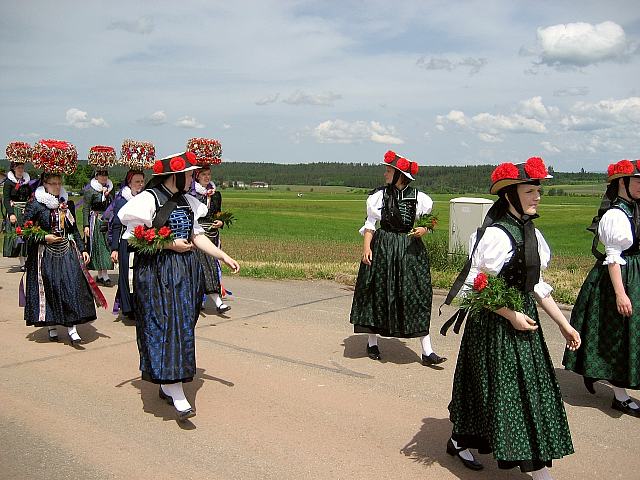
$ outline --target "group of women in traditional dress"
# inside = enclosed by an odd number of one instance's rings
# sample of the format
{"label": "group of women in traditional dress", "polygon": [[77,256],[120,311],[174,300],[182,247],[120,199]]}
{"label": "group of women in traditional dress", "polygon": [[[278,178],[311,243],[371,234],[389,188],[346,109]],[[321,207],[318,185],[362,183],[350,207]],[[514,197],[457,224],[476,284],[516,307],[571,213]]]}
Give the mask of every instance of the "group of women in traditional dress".
{"label": "group of women in traditional dress", "polygon": [[[464,466],[475,471],[484,468],[469,449],[493,454],[500,469],[519,468],[536,479],[550,479],[549,468],[554,460],[574,452],[562,398],[538,316],[536,302],[556,324],[567,343],[563,363],[566,368],[582,375],[587,389],[594,394],[593,384],[600,379],[608,382],[613,390],[612,408],[638,418],[640,408],[628,395],[625,388],[640,389],[640,162],[624,160],[608,167],[609,185],[594,226],[606,250],[586,278],[569,322],[551,297],[552,288],[541,276],[551,261],[551,251],[541,232],[534,227],[543,180],[551,178],[541,158],[533,157],[521,164],[503,163],[492,172],[490,193],[499,196],[479,228],[470,238],[468,260],[444,302],[449,305],[456,296],[470,295],[479,274],[501,277],[507,287],[517,289],[524,305],[519,312],[505,306],[490,310],[485,308],[468,315],[455,370],[449,413],[453,428],[446,446],[447,453],[460,459]],[[419,166],[390,151],[384,157],[386,185],[374,190],[367,199],[367,218],[360,232],[364,237],[364,248],[350,316],[355,333],[368,333],[367,354],[373,361],[382,359],[376,335],[388,337],[421,337],[423,365],[434,366],[446,360],[432,351],[429,334],[432,294],[427,251],[419,238],[428,232],[422,227],[412,228],[420,216],[431,211],[432,203],[428,196],[408,186]],[[468,312],[462,309],[442,326],[443,335],[453,323],[457,334]]]}
{"label": "group of women in traditional dress", "polygon": [[[551,250],[535,224],[543,181],[551,177],[542,159],[533,157],[521,164],[503,163],[492,172],[490,193],[498,196],[479,229],[470,237],[469,258],[444,302],[450,304],[455,296],[472,295],[480,274],[496,276],[520,294],[523,307],[517,310],[504,306],[472,312],[466,320],[455,371],[449,412],[453,428],[445,450],[473,471],[483,469],[470,450],[493,454],[500,468],[518,468],[538,479],[551,478],[548,469],[553,461],[574,452],[562,398],[537,312],[538,304],[557,325],[566,343],[563,365],[582,376],[588,392],[595,393],[594,383],[608,381],[613,391],[612,409],[640,418],[640,407],[629,396],[626,389],[640,389],[640,162],[624,160],[608,167],[608,189],[592,228],[598,233],[593,248],[598,260],[584,282],[569,323],[553,299],[551,286],[544,281],[543,272],[551,262]],[[155,161],[152,179],[144,186],[144,172],[132,167],[116,197],[106,171],[99,169],[84,195],[84,241],[80,235],[74,205],[63,188],[61,171],[66,171],[75,148],[65,142],[43,143],[50,151],[40,184],[31,196],[29,178],[21,164],[13,162],[4,189],[7,228],[38,226],[44,233],[18,242],[15,236],[5,235],[5,256],[27,255],[25,317],[27,325],[48,326],[50,340],[58,339],[58,326],[66,327],[72,344],[81,341],[75,326],[96,319],[95,304],[107,306],[97,284],[109,286],[110,261],[120,264],[117,301],[124,315],[135,318],[142,379],[158,384],[158,396],[174,406],[180,421],[196,414],[184,393],[183,384],[192,380],[196,371],[194,328],[206,294],[212,295],[218,313],[230,309],[222,301],[220,261],[237,273],[240,264],[220,249],[218,214],[222,200],[212,181],[208,165],[199,164],[197,156],[190,150]],[[432,212],[432,198],[410,186],[419,170],[418,164],[389,151],[383,159],[385,185],[372,191],[366,202],[367,218],[360,232],[365,238],[350,317],[355,333],[367,333],[366,355],[373,360],[383,359],[377,337],[420,338],[422,364],[433,368],[447,360],[433,351],[430,335],[432,291],[428,252],[421,238],[429,231],[415,221]],[[163,230],[173,236],[156,250],[136,251],[133,269],[133,293],[129,281],[131,237],[159,236]],[[468,312],[460,309],[442,328],[443,335],[454,322],[457,334]],[[108,242],[106,212],[112,207],[112,226]],[[88,272],[87,264],[98,271],[97,283]],[[605,245],[605,254],[597,252],[598,239]],[[58,153],[66,162],[55,162]]]}

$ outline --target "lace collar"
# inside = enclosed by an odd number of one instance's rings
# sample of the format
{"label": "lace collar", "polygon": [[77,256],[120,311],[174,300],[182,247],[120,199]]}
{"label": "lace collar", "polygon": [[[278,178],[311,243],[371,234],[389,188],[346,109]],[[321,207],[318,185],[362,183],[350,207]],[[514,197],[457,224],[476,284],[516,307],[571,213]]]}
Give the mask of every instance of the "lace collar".
{"label": "lace collar", "polygon": [[7,174],[7,178],[12,182],[15,184],[18,184],[20,180],[22,181],[23,185],[27,183],[31,180],[29,174],[25,171],[23,175],[22,179],[18,180],[15,176],[14,172],[10,170]]}
{"label": "lace collar", "polygon": [[[102,190],[104,186],[98,182],[96,178],[92,178],[90,182],[90,186],[97,192],[102,193]],[[112,191],[113,187],[113,185],[112,181],[108,179],[106,187],[107,187],[107,194]]]}
{"label": "lace collar", "polygon": [[60,198],[64,202],[66,202],[68,198],[68,195],[64,187],[61,187],[60,195],[57,197],[49,193],[45,190],[44,186],[41,186],[36,189],[35,193],[35,197],[38,202],[45,205],[50,209],[57,209],[60,204]]}
{"label": "lace collar", "polygon": [[216,190],[216,185],[210,182],[207,186],[207,187],[202,186],[199,182],[195,182],[194,184],[194,188],[196,193],[202,195],[212,195]]}

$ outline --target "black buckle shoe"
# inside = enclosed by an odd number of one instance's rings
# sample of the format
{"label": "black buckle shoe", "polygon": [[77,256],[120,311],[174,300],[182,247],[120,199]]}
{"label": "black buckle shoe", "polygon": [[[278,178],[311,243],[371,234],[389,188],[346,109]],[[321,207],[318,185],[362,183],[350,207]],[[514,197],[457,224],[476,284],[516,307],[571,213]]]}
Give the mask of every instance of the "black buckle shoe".
{"label": "black buckle shoe", "polygon": [[596,381],[597,380],[592,378],[583,376],[583,382],[585,386],[585,387],[590,394],[595,394],[596,392],[594,388],[594,385]]}
{"label": "black buckle shoe", "polygon": [[217,311],[218,314],[222,314],[230,310],[231,308],[231,307],[225,304],[221,304],[219,307],[216,307]]}
{"label": "black buckle shoe", "polygon": [[103,286],[108,287],[112,287],[113,285],[113,284],[110,278],[109,279],[103,280]]}
{"label": "black buckle shoe", "polygon": [[629,405],[632,403],[635,403],[633,399],[629,398],[628,400],[622,401],[617,400],[614,396],[612,404],[612,408],[621,412],[628,415],[636,417],[640,417],[640,408],[633,408]]}
{"label": "black buckle shoe", "polygon": [[422,357],[422,364],[425,366],[433,366],[438,365],[445,362],[447,359],[446,357],[442,357],[438,356],[435,352],[433,352],[428,356],[427,356],[423,354]]}
{"label": "black buckle shoe", "polygon": [[367,354],[370,359],[375,360],[381,360],[380,350],[379,349],[377,345],[371,346],[367,345]]}
{"label": "black buckle shoe", "polygon": [[476,471],[484,469],[483,465],[476,460],[468,460],[460,456],[460,452],[464,451],[466,448],[456,448],[453,443],[451,437],[447,443],[446,451],[449,455],[458,457],[466,468]]}

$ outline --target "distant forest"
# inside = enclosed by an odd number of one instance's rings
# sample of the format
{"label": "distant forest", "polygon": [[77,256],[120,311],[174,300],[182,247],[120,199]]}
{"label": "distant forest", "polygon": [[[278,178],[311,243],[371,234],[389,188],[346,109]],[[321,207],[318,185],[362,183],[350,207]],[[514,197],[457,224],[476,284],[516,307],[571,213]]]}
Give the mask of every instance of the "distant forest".
{"label": "distant forest", "polygon": [[[225,162],[212,167],[212,178],[217,184],[239,182],[249,183],[256,181],[266,182],[271,185],[319,185],[342,186],[361,188],[372,188],[382,184],[382,166],[374,164],[344,163],[277,164],[268,163]],[[422,166],[416,177],[415,186],[429,192],[438,193],[486,193],[491,173],[495,166],[489,165],[472,166]],[[586,172],[574,173],[556,172],[551,169],[554,179],[549,181],[546,185],[571,184],[589,184],[606,182],[606,175],[602,173],[590,173]],[[77,173],[67,176],[65,183],[76,190],[87,184],[92,175],[92,168],[81,160]],[[110,176],[115,183],[119,183],[127,172],[123,167],[115,167],[111,172]],[[0,163],[0,169],[8,170],[8,162],[3,159]],[[32,174],[38,174],[32,169],[26,168]]]}

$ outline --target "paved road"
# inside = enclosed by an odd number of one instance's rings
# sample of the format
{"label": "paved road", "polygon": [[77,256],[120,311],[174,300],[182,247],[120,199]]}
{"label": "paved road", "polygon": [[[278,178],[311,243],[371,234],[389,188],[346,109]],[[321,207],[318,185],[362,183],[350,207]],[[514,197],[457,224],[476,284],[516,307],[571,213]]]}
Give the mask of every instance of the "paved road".
{"label": "paved road", "polygon": [[[46,330],[25,327],[16,296],[21,274],[12,270],[13,260],[1,258],[0,369],[0,478],[13,479],[374,479],[527,479],[526,474],[498,471],[491,456],[480,456],[487,468],[479,474],[466,470],[443,450],[451,428],[446,411],[460,336],[433,336],[434,348],[450,359],[440,371],[420,366],[418,340],[380,340],[384,362],[373,362],[364,355],[365,339],[352,334],[348,319],[352,293],[349,288],[329,282],[265,281],[227,277],[225,285],[235,293],[228,316],[216,316],[209,308],[200,319],[197,330],[198,376],[185,390],[199,412],[190,424],[177,424],[172,408],[157,399],[157,387],[140,380],[134,327],[121,322],[102,309],[96,322],[78,327],[86,343],[80,348],[47,341]],[[640,478],[640,419],[620,415],[610,409],[611,395],[605,386],[598,386],[598,396],[588,395],[576,376],[558,370],[577,453],[557,462],[552,471],[557,479]],[[560,365],[563,339],[547,317],[542,321],[556,365]],[[116,289],[104,289],[111,305]],[[442,322],[434,308],[434,324],[439,328]]]}

